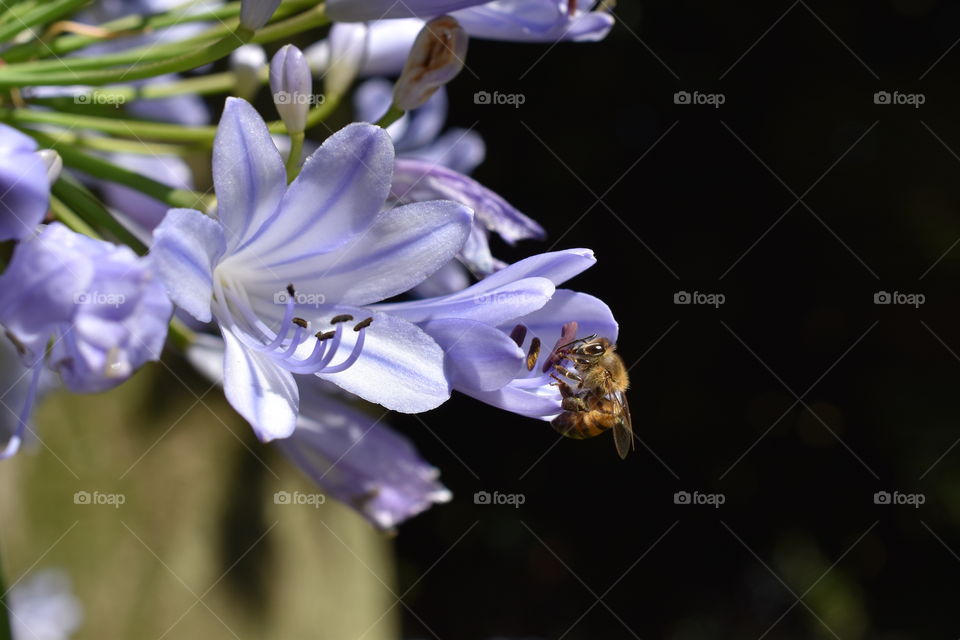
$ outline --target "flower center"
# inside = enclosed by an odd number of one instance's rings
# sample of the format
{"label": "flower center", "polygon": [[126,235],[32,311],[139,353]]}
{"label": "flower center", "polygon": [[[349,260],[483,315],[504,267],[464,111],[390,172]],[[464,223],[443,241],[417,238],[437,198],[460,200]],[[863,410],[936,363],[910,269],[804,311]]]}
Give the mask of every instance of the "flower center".
{"label": "flower center", "polygon": [[[366,330],[373,321],[372,316],[354,324],[352,315],[335,315],[329,322],[331,330],[314,330],[304,318],[295,315],[297,306],[297,294],[292,284],[287,286],[286,290],[284,314],[277,330],[273,330],[269,325],[258,317],[244,289],[233,287],[216,278],[214,296],[218,320],[232,331],[246,347],[268,356],[284,369],[296,374],[332,374],[344,371],[355,363],[363,350]],[[334,363],[338,352],[343,351],[344,334],[352,324],[352,330],[358,334],[348,354]]]}

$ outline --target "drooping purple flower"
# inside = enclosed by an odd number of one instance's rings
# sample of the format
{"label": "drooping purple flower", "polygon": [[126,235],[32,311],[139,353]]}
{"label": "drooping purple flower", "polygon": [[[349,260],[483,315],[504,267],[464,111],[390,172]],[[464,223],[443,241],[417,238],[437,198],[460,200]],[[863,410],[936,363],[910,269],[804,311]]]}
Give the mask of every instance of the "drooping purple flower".
{"label": "drooping purple flower", "polygon": [[18,418],[18,426],[1,458],[15,453],[22,439],[44,365],[57,372],[68,390],[81,393],[104,391],[120,384],[147,361],[158,359],[166,336],[172,305],[154,274],[151,259],[139,257],[129,248],[94,239],[72,232],[60,223],[53,223],[18,245],[8,266],[0,277],[0,322],[8,339],[14,344],[30,374],[30,386]]}
{"label": "drooping purple flower", "polygon": [[[550,42],[559,40],[592,41],[603,39],[612,27],[615,18],[606,11],[594,11],[595,0],[409,0],[401,3],[389,0],[328,0],[328,14],[335,22],[353,22],[415,17],[430,18],[448,13],[458,20],[470,36],[489,39],[525,42]],[[392,33],[383,32],[382,36],[398,40],[403,32],[399,27]]]}
{"label": "drooping purple flower", "polygon": [[[561,396],[548,372],[540,365],[561,336],[565,324],[577,322],[581,335],[597,334],[616,342],[618,327],[608,306],[593,296],[555,287],[595,264],[593,253],[585,248],[536,255],[508,266],[460,292],[430,299],[375,305],[376,309],[414,322],[432,336],[445,351],[448,374],[455,389],[491,405],[529,417],[550,419],[561,412]],[[542,344],[541,360],[531,370],[525,363],[534,338]],[[525,328],[519,344],[514,339],[514,330],[519,324]]]}
{"label": "drooping purple flower", "polygon": [[49,186],[46,163],[37,152],[37,144],[33,139],[5,124],[0,124],[0,241],[23,238],[32,233],[44,218],[49,204]]}
{"label": "drooping purple flower", "polygon": [[377,404],[402,412],[419,412],[434,408],[449,398],[449,386],[443,371],[443,352],[427,334],[408,321],[366,307],[414,287],[456,255],[469,233],[473,213],[464,206],[447,201],[422,202],[383,211],[392,179],[394,152],[386,131],[371,125],[354,123],[333,135],[307,159],[297,179],[288,187],[282,160],[260,115],[244,100],[228,99],[214,145],[213,173],[218,205],[218,221],[193,210],[172,209],[155,232],[152,253],[174,302],[202,322],[215,318],[226,342],[224,386],[227,398],[264,441],[288,436],[294,431],[300,395],[293,375],[316,375]]}
{"label": "drooping purple flower", "polygon": [[[388,530],[435,504],[449,501],[451,494],[438,480],[439,472],[420,457],[411,443],[384,423],[382,413],[367,413],[357,408],[358,398],[314,377],[301,376],[297,378],[301,397],[296,429],[290,437],[275,441],[280,450],[326,493],[357,511],[379,528]],[[190,362],[212,381],[223,384],[224,342],[218,337],[202,333],[186,352]]]}

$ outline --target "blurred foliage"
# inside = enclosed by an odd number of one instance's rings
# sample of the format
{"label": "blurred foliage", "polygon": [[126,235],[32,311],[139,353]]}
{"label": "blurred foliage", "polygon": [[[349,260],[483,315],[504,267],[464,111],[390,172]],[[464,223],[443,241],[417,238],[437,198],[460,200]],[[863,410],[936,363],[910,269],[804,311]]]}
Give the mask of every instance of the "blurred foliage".
{"label": "blurred foliage", "polygon": [[[35,421],[42,442],[0,466],[0,533],[5,574],[10,582],[33,569],[56,566],[67,570],[85,610],[85,622],[77,638],[195,638],[228,637],[340,639],[344,638],[391,639],[398,637],[391,542],[350,510],[330,500],[319,507],[274,504],[274,491],[317,491],[283,457],[255,440],[249,427],[229,409],[220,391],[184,367],[174,372],[161,365],[149,365],[124,386],[105,395],[79,396],[56,392],[43,403]],[[123,494],[124,505],[75,504],[74,493]]]}

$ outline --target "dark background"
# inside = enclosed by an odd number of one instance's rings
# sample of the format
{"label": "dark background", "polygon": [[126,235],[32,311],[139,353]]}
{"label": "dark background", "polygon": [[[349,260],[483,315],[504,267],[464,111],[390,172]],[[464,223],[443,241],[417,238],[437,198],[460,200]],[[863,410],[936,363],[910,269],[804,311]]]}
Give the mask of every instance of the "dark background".
{"label": "dark background", "polygon": [[[568,285],[607,300],[622,326],[618,349],[632,370],[631,409],[640,444],[628,461],[618,460],[610,437],[560,442],[548,425],[513,416],[462,397],[429,414],[390,418],[440,470],[456,499],[403,525],[396,541],[407,638],[844,638],[958,637],[960,622],[955,615],[960,569],[960,464],[958,404],[960,334],[955,283],[960,273],[960,224],[958,99],[960,6],[943,1],[716,3],[659,0],[620,3],[611,37],[599,44],[528,45],[474,41],[465,72],[450,87],[452,125],[475,126],[488,143],[488,157],[475,176],[542,223],[551,235],[546,243],[499,249],[510,260],[548,248],[591,247],[600,262]],[[722,308],[674,305],[673,294],[682,291],[725,294]],[[522,507],[475,505],[472,495],[479,490],[524,494]],[[521,108],[473,104],[479,90],[524,94]],[[724,94],[721,108],[673,104],[679,90]],[[922,307],[874,305],[876,291],[925,294]],[[875,91],[924,94],[922,107],[873,104]],[[724,495],[722,507],[673,504],[679,490]],[[875,491],[924,495],[921,507],[874,504]]]}

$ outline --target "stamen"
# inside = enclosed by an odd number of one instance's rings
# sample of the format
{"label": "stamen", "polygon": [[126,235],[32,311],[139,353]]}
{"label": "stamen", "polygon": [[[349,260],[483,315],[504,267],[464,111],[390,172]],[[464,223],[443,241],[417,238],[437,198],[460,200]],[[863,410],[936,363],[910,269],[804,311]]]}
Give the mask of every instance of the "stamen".
{"label": "stamen", "polygon": [[344,362],[332,367],[324,369],[321,373],[334,374],[345,370],[354,364],[359,357],[363,347],[365,339],[365,331],[361,330],[351,353]]}
{"label": "stamen", "polygon": [[516,343],[518,347],[522,347],[522,345],[526,337],[527,329],[524,325],[520,324],[515,326],[510,335],[511,339]]}
{"label": "stamen", "polygon": [[331,330],[326,332],[317,332],[315,335],[316,338],[321,341],[327,340],[335,336],[336,331]]}
{"label": "stamen", "polygon": [[578,328],[578,324],[575,320],[562,325],[560,337],[556,343],[551,353],[550,357],[545,360],[542,370],[544,374],[555,364],[561,361],[564,357],[557,353],[562,347],[570,345],[575,341]]}
{"label": "stamen", "polygon": [[296,325],[302,328],[307,328],[308,324],[306,320],[302,318],[298,317],[292,318],[292,322]]}
{"label": "stamen", "polygon": [[286,290],[291,298],[295,298],[296,296],[295,290],[293,284],[291,283],[287,285]]}
{"label": "stamen", "polygon": [[[292,293],[290,297],[287,301],[284,317],[282,321],[280,330],[272,341],[268,344],[262,347],[262,351],[272,351],[279,347],[283,342],[289,330],[292,320],[295,305],[294,300],[294,296]],[[288,285],[288,292],[292,289],[292,285]]]}
{"label": "stamen", "polygon": [[354,331],[358,332],[367,327],[371,325],[373,321],[373,317],[368,317],[353,327]]}
{"label": "stamen", "polygon": [[344,322],[348,322],[353,320],[353,316],[348,314],[338,315],[333,317],[330,321],[331,324],[336,324]]}
{"label": "stamen", "polygon": [[534,337],[531,343],[526,360],[526,364],[528,371],[532,371],[536,363],[540,353],[541,343],[540,339],[538,337]]}

